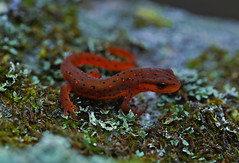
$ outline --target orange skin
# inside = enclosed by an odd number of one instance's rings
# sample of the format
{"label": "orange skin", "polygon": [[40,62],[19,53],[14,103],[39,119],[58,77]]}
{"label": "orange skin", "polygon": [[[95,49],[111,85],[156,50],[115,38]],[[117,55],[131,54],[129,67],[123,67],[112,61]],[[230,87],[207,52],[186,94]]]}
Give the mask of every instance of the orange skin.
{"label": "orange skin", "polygon": [[[123,57],[126,61],[118,61],[110,60],[104,57],[89,53],[85,52],[81,53],[75,53],[67,57],[62,63],[60,68],[64,78],[66,82],[61,88],[60,97],[61,106],[64,110],[64,114],[68,116],[68,112],[70,112],[74,119],[76,117],[73,110],[80,110],[70,101],[69,93],[72,91],[81,96],[93,99],[103,100],[120,98],[124,98],[121,108],[124,113],[128,113],[131,108],[129,106],[130,100],[136,95],[141,92],[150,91],[160,93],[171,93],[177,91],[181,86],[180,82],[174,74],[171,69],[151,68],[144,68],[132,69],[136,64],[135,59],[133,55],[127,51],[119,48],[107,48],[107,51],[117,56]],[[76,67],[80,65],[92,65],[110,70],[121,71],[113,76],[108,78],[100,78],[100,73],[96,70],[89,73],[84,72]],[[136,107],[132,111],[140,116],[145,110],[139,112]]]}

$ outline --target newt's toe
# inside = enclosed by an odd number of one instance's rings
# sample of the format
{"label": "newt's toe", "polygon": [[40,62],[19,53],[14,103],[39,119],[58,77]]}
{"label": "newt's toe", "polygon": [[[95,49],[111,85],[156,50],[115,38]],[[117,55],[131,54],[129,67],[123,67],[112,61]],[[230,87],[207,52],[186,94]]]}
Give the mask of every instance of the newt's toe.
{"label": "newt's toe", "polygon": [[64,115],[67,116],[69,115],[69,112],[75,120],[76,118],[76,114],[75,116],[74,110],[79,111],[79,108],[74,105],[69,106],[71,107],[64,107]]}

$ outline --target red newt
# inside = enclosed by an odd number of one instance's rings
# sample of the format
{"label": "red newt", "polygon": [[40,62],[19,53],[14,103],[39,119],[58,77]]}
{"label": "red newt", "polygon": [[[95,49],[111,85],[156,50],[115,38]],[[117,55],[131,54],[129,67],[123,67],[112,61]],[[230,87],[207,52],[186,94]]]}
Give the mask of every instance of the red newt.
{"label": "red newt", "polygon": [[[128,113],[130,109],[129,103],[132,98],[139,93],[149,91],[160,93],[170,93],[175,92],[179,89],[181,85],[179,79],[176,77],[171,69],[151,68],[134,68],[136,64],[134,56],[129,52],[123,49],[117,48],[107,48],[107,51],[114,55],[122,57],[126,60],[123,61],[110,60],[107,58],[90,53],[86,52],[79,53],[75,53],[65,58],[60,67],[63,77],[66,82],[61,88],[60,95],[60,100],[61,106],[64,110],[64,114],[68,116],[68,112],[70,112],[74,119],[76,117],[73,110],[80,110],[70,101],[69,93],[72,91],[81,96],[93,99],[103,100],[119,98],[124,98],[121,107],[124,113]],[[95,70],[89,73],[84,72],[76,67],[80,65],[92,65],[110,70],[123,71],[118,73],[111,77],[105,78],[101,78],[99,72]],[[139,116],[147,109],[145,109],[142,111],[138,111],[137,107],[131,110]]]}

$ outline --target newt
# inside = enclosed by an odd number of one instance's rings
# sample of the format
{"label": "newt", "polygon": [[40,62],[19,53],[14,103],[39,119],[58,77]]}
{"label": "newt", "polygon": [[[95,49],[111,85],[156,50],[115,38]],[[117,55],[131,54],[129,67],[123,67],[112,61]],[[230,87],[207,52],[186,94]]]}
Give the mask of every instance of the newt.
{"label": "newt", "polygon": [[[160,93],[170,93],[175,92],[179,89],[181,85],[179,79],[176,77],[171,69],[153,68],[133,68],[136,66],[136,62],[134,56],[129,52],[123,49],[119,48],[112,47],[105,49],[110,53],[116,56],[122,57],[124,61],[113,60],[109,60],[108,58],[86,52],[79,53],[75,53],[70,55],[64,59],[60,67],[63,77],[66,82],[65,84],[61,86],[60,95],[60,100],[61,106],[64,110],[64,114],[68,116],[68,112],[71,113],[72,117],[77,118],[73,110],[79,110],[79,108],[72,103],[70,99],[69,93],[72,91],[81,96],[88,98],[100,100],[106,100],[110,99],[123,98],[123,103],[122,101],[121,108],[124,113],[128,113],[130,109],[139,116],[147,109],[140,110],[139,112],[137,107],[133,108],[130,107],[129,104],[132,98],[139,93],[149,91]],[[79,69],[77,66],[82,66],[84,65],[92,65],[110,70],[121,71],[111,77],[105,78],[101,78],[99,71],[95,70],[91,72],[87,73]]]}

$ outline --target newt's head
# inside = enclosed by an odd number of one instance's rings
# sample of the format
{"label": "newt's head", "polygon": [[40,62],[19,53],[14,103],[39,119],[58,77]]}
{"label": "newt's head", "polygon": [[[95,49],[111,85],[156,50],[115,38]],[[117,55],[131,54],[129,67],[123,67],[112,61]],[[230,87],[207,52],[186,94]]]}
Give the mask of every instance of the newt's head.
{"label": "newt's head", "polygon": [[139,84],[139,86],[140,90],[151,91],[159,93],[169,93],[176,92],[181,86],[181,84],[179,80],[174,74],[172,70],[170,69],[151,68],[151,69],[144,69],[146,70],[146,74],[144,78],[142,83]]}

